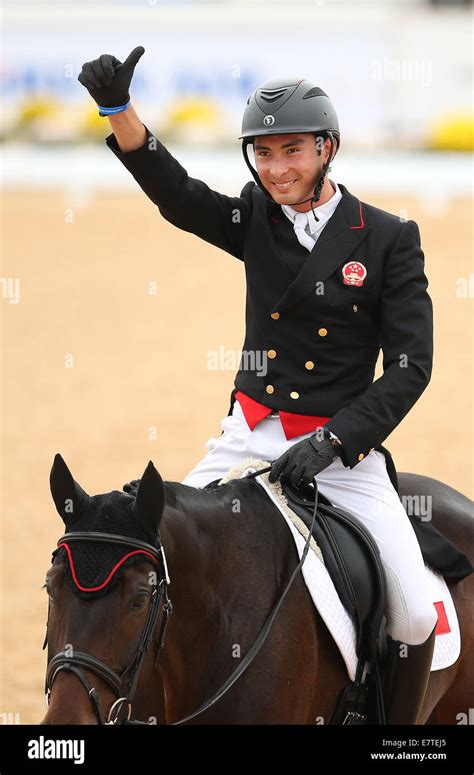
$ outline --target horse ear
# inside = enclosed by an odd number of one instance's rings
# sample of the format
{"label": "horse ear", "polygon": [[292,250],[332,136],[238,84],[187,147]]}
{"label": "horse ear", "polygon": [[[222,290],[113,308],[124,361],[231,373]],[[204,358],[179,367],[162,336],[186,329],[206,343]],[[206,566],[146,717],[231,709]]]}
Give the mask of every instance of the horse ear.
{"label": "horse ear", "polygon": [[134,505],[134,509],[133,516],[141,525],[147,534],[155,540],[164,509],[165,497],[163,481],[159,473],[150,460],[141,479],[138,488]]}
{"label": "horse ear", "polygon": [[58,452],[55,456],[50,475],[50,487],[52,496],[58,512],[66,525],[83,510],[89,500],[89,495],[74,480],[65,462]]}

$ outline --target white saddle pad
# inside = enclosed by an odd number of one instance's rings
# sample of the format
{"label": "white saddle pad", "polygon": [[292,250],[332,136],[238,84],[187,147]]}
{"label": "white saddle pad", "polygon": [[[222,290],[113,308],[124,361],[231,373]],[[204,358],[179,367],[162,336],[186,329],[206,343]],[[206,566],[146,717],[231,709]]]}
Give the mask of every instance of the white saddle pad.
{"label": "white saddle pad", "polygon": [[[311,538],[310,548],[302,567],[302,575],[315,606],[332,635],[345,662],[350,679],[354,681],[357,664],[355,625],[342,603],[324,564],[321,552],[315,541]],[[425,565],[433,601],[438,613],[438,620],[434,653],[431,667],[432,671],[447,668],[459,658],[461,644],[458,618],[451,595],[444,578]],[[289,507],[278,480],[272,485],[268,480],[268,472],[255,478],[281,512],[294,538],[299,557],[301,558],[309,530],[299,517]],[[231,479],[240,478],[259,469],[270,466],[269,462],[248,458],[241,463],[233,467],[219,483],[223,484]]]}

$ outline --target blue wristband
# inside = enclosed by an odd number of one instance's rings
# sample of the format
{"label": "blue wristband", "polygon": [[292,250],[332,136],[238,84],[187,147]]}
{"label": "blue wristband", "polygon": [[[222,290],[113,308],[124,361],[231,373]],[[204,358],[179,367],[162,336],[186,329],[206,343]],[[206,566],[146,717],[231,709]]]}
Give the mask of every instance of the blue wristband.
{"label": "blue wristband", "polygon": [[105,107],[99,106],[99,116],[106,116],[116,114],[124,111],[130,106],[130,98],[127,103],[121,106],[113,107]]}

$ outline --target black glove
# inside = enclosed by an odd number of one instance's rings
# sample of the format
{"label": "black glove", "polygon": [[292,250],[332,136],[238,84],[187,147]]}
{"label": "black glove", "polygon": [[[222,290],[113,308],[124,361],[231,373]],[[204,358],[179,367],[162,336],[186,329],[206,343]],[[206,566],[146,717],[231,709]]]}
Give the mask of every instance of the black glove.
{"label": "black glove", "polygon": [[106,54],[101,55],[98,59],[84,63],[81,72],[78,77],[79,82],[86,87],[90,94],[99,106],[106,107],[120,107],[130,100],[129,89],[135,67],[145,50],[142,46],[137,46],[129,55],[123,64],[112,55]]}
{"label": "black glove", "polygon": [[320,439],[317,433],[299,442],[273,462],[269,477],[271,484],[283,475],[288,478],[294,487],[298,487],[302,483],[310,483],[316,475],[329,466],[338,455],[338,446],[333,445],[329,438]]}

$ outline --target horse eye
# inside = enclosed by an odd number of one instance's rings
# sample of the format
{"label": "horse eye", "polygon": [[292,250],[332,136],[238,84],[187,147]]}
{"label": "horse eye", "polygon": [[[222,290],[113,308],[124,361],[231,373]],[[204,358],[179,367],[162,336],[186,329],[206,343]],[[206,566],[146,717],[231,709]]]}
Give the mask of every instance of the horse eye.
{"label": "horse eye", "polygon": [[133,610],[140,610],[144,605],[148,597],[148,592],[144,591],[138,594],[137,594],[131,606],[132,611]]}

